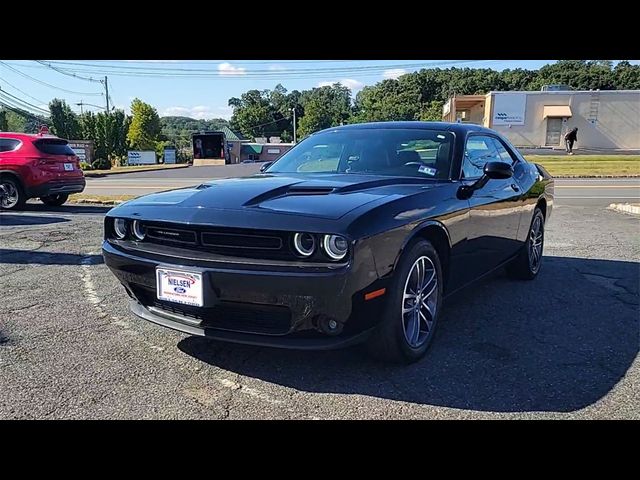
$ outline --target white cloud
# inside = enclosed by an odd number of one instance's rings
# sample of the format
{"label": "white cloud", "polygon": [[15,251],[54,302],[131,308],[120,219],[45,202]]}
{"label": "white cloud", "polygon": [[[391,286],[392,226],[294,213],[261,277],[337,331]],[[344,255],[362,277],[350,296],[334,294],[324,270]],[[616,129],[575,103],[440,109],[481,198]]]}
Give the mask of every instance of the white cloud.
{"label": "white cloud", "polygon": [[230,63],[226,62],[218,65],[218,71],[220,75],[233,75],[235,76],[240,75],[244,75],[246,72],[246,68],[242,67],[236,67]]}
{"label": "white cloud", "polygon": [[268,70],[273,71],[285,71],[289,69],[285,66],[278,64],[273,64],[268,67]]}
{"label": "white cloud", "polygon": [[222,118],[229,119],[233,113],[233,109],[230,107],[211,107],[203,105],[197,105],[192,107],[176,106],[168,107],[161,112],[161,116],[183,116],[198,119],[203,119]]}
{"label": "white cloud", "polygon": [[408,72],[404,69],[400,68],[395,68],[397,69],[389,69],[384,71],[383,74],[383,78],[388,79],[396,79],[401,76],[407,73]]}
{"label": "white cloud", "polygon": [[333,81],[324,81],[318,83],[317,87],[330,86],[336,83],[339,83],[353,91],[360,90],[365,84],[361,82],[354,79],[350,79],[345,79]]}

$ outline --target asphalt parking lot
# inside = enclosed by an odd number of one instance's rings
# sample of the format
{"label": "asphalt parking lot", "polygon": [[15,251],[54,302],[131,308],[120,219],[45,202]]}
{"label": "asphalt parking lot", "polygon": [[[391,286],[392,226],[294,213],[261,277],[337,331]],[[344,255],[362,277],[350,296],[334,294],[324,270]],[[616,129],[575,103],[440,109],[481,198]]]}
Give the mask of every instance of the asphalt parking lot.
{"label": "asphalt parking lot", "polygon": [[449,300],[433,345],[425,359],[411,366],[387,366],[370,360],[359,348],[327,352],[300,352],[224,344],[178,333],[139,320],[128,313],[127,295],[102,262],[100,246],[104,208],[71,206],[48,208],[36,204],[19,213],[0,212],[0,418],[147,418],[320,419],[611,418],[640,419],[640,367],[638,359],[640,336],[640,312],[638,286],[640,275],[640,223],[637,218],[594,205],[557,204],[547,229],[544,264],[535,282],[514,282],[499,273]]}

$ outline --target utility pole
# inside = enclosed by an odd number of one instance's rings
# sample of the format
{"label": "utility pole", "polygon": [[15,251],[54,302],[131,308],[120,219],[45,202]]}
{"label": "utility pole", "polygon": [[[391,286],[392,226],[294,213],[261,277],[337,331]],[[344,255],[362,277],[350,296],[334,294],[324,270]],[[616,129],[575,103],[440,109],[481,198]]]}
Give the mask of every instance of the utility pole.
{"label": "utility pole", "polygon": [[81,115],[83,115],[83,105],[84,105],[82,100],[78,103],[75,104],[78,106],[80,106],[81,110]]}
{"label": "utility pole", "polygon": [[295,106],[293,109],[292,107],[293,117],[293,142],[294,144],[297,143],[296,128],[296,111]]}
{"label": "utility pole", "polygon": [[108,83],[108,78],[106,75],[104,78],[105,93],[106,101],[106,107],[107,115],[110,111],[109,106],[109,102]]}

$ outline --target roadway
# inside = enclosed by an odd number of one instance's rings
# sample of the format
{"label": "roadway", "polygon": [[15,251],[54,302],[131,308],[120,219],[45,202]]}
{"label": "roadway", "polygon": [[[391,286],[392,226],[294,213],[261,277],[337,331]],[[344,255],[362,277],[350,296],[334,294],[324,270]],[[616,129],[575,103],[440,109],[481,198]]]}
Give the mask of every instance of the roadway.
{"label": "roadway", "polygon": [[[189,187],[216,178],[250,175],[258,171],[260,164],[248,164],[219,167],[192,167],[184,169],[144,172],[107,176],[99,178],[87,178],[87,186],[84,193],[88,195],[140,195],[177,188]],[[556,179],[556,197],[557,203],[562,205],[607,206],[612,203],[640,202],[640,178],[605,178],[601,179]]]}
{"label": "roadway", "polygon": [[55,208],[33,202],[24,212],[0,212],[0,297],[4,300],[0,320],[0,419],[519,419],[640,419],[640,360],[638,356],[640,253],[637,217],[592,206],[558,205],[547,226],[543,265],[539,277],[533,282],[512,281],[500,272],[460,293],[446,303],[434,343],[425,359],[410,366],[385,365],[371,360],[360,348],[323,352],[291,351],[220,343],[182,334],[138,319],[128,312],[128,296],[104,263],[100,253],[105,207],[67,205]]}

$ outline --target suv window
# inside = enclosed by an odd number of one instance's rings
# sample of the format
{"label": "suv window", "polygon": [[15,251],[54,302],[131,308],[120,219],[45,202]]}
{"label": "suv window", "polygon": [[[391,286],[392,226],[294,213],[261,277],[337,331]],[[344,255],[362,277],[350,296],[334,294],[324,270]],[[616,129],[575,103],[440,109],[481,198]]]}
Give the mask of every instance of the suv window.
{"label": "suv window", "polygon": [[465,149],[462,170],[462,178],[467,179],[477,178],[482,177],[484,165],[489,162],[496,161],[504,161],[501,157],[493,138],[488,136],[480,135],[473,135],[468,137]]}
{"label": "suv window", "polygon": [[8,152],[16,150],[20,145],[21,144],[20,140],[8,138],[0,138],[0,152]]}
{"label": "suv window", "polygon": [[69,146],[67,141],[62,139],[43,139],[33,142],[37,149],[44,153],[55,155],[75,155],[75,153]]}

